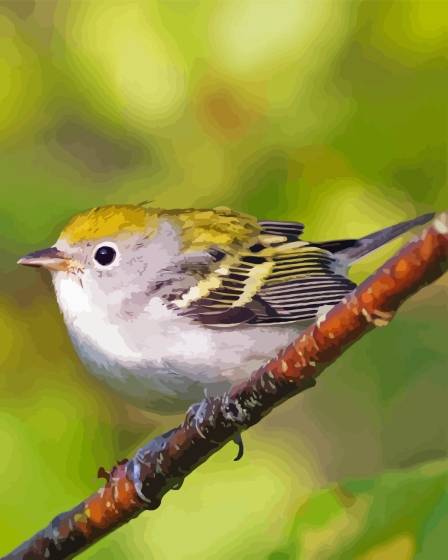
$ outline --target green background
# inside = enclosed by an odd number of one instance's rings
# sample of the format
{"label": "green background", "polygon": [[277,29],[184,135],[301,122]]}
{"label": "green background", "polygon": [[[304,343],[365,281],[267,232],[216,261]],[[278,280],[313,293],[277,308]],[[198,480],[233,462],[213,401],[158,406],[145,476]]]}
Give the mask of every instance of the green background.
{"label": "green background", "polygon": [[[107,394],[87,375],[72,349],[46,272],[16,267],[20,255],[51,245],[70,216],[100,204],[151,201],[154,206],[177,207],[225,205],[269,219],[295,219],[307,223],[306,238],[318,240],[358,236],[424,212],[448,208],[447,170],[448,2],[374,1],[146,1],[0,1],[0,554],[5,553],[98,487],[96,471],[132,454],[145,439],[176,424],[176,419],[151,417]],[[444,557],[448,543],[447,336],[448,285],[446,276],[407,302],[390,326],[367,335],[321,376],[316,387],[285,404],[245,435],[246,456],[235,465],[235,445],[227,446],[187,479],[181,491],[168,494],[157,511],[145,513],[81,555],[82,559],[168,559],[433,560]],[[398,249],[410,234],[353,267],[351,278],[358,282]]]}

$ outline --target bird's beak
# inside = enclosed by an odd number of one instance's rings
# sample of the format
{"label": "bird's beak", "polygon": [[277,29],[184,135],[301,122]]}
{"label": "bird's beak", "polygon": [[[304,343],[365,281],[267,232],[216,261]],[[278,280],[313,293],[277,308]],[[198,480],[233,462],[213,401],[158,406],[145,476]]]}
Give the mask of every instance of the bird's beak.
{"label": "bird's beak", "polygon": [[32,267],[44,267],[53,270],[66,271],[70,270],[72,261],[54,247],[37,251],[24,256],[17,262],[20,264]]}

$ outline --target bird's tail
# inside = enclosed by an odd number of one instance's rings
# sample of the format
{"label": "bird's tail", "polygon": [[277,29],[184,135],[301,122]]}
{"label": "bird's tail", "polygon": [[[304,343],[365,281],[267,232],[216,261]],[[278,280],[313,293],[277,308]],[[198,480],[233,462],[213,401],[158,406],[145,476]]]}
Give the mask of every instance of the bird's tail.
{"label": "bird's tail", "polygon": [[[327,247],[323,247],[326,244],[321,244],[322,248],[326,248],[337,255],[341,259],[351,264],[366,255],[372,252],[411,229],[417,226],[425,224],[435,217],[435,213],[429,213],[419,217],[389,227],[369,235],[357,240],[342,240],[339,242],[329,242]],[[336,245],[339,243],[339,247]]]}

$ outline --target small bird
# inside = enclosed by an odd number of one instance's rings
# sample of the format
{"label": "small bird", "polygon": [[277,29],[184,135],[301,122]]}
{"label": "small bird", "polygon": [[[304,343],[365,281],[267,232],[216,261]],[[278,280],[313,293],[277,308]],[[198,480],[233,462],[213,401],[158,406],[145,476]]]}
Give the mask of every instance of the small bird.
{"label": "small bird", "polygon": [[66,226],[54,246],[24,256],[17,263],[50,269],[58,302],[74,346],[87,369],[127,401],[160,414],[184,413],[188,406],[203,399],[205,390],[210,397],[223,394],[234,384],[244,380],[300,335],[315,318],[336,304],[356,286],[346,275],[352,263],[414,227],[427,223],[435,214],[428,214],[387,228],[362,238],[320,242],[301,241],[304,225],[294,222],[259,221],[254,217],[225,208],[165,210],[133,205],[108,205],[77,215]]}

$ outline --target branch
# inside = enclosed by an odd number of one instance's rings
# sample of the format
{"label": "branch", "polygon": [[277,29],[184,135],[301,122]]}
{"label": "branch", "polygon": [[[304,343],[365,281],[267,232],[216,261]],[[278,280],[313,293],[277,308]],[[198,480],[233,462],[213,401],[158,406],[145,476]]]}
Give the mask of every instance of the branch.
{"label": "branch", "polygon": [[342,301],[267,365],[252,375],[248,381],[232,388],[230,393],[218,398],[206,399],[189,410],[182,425],[154,439],[139,451],[133,459],[112,469],[105,485],[72,510],[56,517],[48,526],[7,556],[3,560],[31,560],[44,559],[59,560],[70,558],[146,509],[154,510],[159,506],[162,498],[170,489],[178,489],[187,475],[242,431],[257,423],[273,409],[287,399],[315,385],[317,376],[355,341],[374,328],[387,325],[403,302],[420,289],[440,277],[448,268],[448,214],[443,212],[420,236],[415,238],[373,275],[366,280],[347,298]]}

